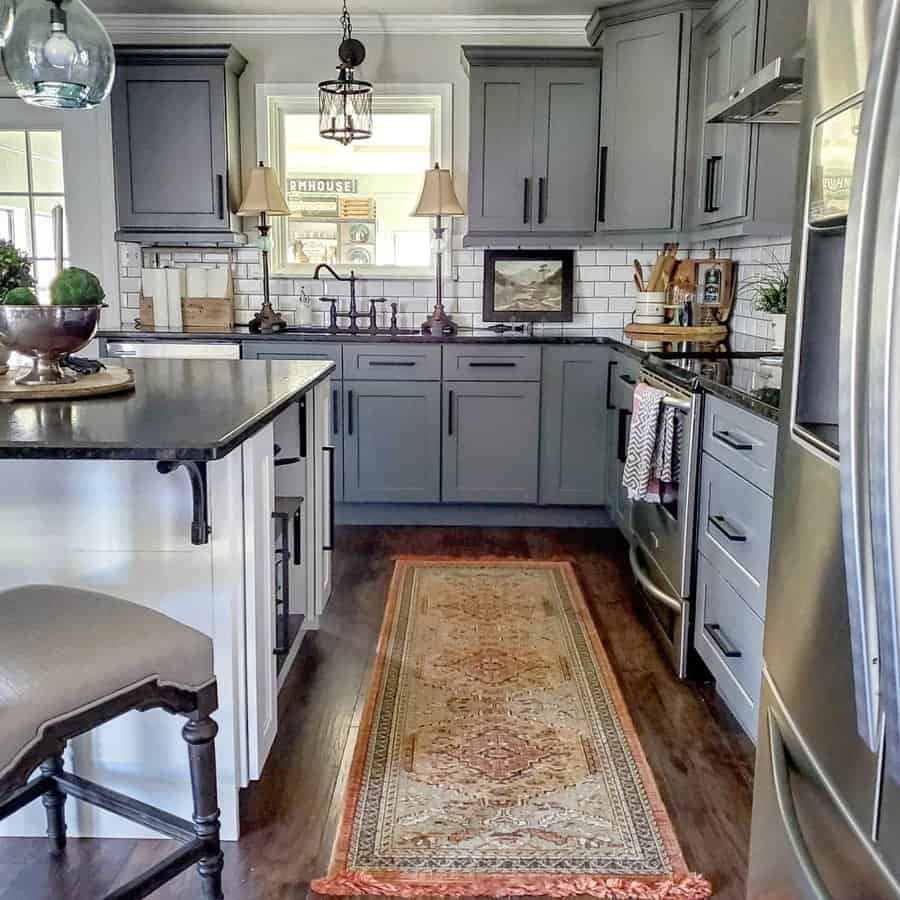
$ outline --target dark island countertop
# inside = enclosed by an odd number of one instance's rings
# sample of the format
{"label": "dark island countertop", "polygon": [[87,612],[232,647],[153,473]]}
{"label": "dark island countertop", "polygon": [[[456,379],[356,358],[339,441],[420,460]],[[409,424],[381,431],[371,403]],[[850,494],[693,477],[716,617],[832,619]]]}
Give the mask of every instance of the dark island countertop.
{"label": "dark island countertop", "polygon": [[[222,458],[274,419],[279,413],[329,375],[335,364],[325,361],[300,361],[129,359],[126,366],[134,371],[135,391],[111,396],[59,401],[0,403],[0,458],[43,459],[210,460]],[[123,366],[122,360],[106,360],[107,366]]]}
{"label": "dark island countertop", "polygon": [[[780,357],[780,351],[773,353],[770,341],[740,334],[731,335],[725,342],[714,344],[707,343],[650,341],[631,338],[620,329],[587,329],[542,327],[533,334],[512,331],[500,334],[485,330],[464,330],[451,337],[429,338],[416,333],[392,334],[387,333],[347,335],[312,329],[292,329],[274,334],[254,334],[244,325],[229,331],[192,331],[125,327],[119,330],[100,331],[98,337],[107,341],[194,341],[231,343],[249,341],[285,342],[306,341],[346,343],[527,344],[551,345],[582,344],[610,344],[620,351],[651,364],[656,371],[683,382],[697,384],[708,392],[776,422],[779,416],[780,388],[768,385],[765,379],[766,367],[752,360],[753,355],[767,354],[772,358]],[[730,360],[729,365],[694,366],[690,372],[677,364],[677,358],[716,348],[743,353],[747,357]]]}

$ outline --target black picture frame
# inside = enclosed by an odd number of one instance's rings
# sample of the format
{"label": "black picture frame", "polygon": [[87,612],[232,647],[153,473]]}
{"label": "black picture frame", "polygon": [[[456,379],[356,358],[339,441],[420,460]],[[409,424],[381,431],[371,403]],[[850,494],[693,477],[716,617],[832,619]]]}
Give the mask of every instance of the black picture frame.
{"label": "black picture frame", "polygon": [[[485,250],[484,255],[483,322],[572,322],[573,315],[574,250]],[[539,264],[558,263],[561,269],[560,302],[559,309],[527,309],[524,304],[522,308],[496,308],[497,264],[504,262],[535,263]]]}

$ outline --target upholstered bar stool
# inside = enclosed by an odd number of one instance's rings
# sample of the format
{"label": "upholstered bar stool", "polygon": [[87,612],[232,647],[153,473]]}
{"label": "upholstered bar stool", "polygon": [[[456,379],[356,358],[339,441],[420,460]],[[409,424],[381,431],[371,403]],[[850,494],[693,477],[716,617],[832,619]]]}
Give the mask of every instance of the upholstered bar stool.
{"label": "upholstered bar stool", "polygon": [[[0,592],[0,821],[40,797],[46,809],[48,842],[53,853],[63,852],[66,840],[64,804],[69,795],[154,829],[182,842],[178,849],[152,868],[107,896],[107,900],[143,898],[196,862],[200,881],[198,896],[212,900],[220,899],[223,858],[220,848],[214,746],[217,725],[210,717],[217,705],[211,640],[201,633],[153,610],[107,595],[62,587],[37,585]],[[63,752],[67,741],[129,711],[159,708],[188,717],[181,733],[187,742],[194,811],[192,823],[93,783],[63,770]]]}

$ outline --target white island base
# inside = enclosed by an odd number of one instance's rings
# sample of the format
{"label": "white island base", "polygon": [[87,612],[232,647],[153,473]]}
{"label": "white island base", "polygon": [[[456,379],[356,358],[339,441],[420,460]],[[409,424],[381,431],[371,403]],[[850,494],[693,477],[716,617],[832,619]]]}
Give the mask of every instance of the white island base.
{"label": "white island base", "polygon": [[[297,463],[274,468],[274,444],[279,443],[283,457],[299,457],[302,404],[295,403],[226,456],[206,463],[210,541],[197,546],[191,544],[192,494],[185,470],[159,474],[154,460],[0,459],[3,513],[0,517],[0,590],[38,582],[102,591],[150,607],[211,636],[219,699],[216,755],[223,840],[239,838],[238,791],[259,776],[277,731],[278,682],[275,653],[275,530],[272,517],[276,495],[303,497],[301,565],[292,565],[290,612],[305,615],[304,630],[314,627],[331,590],[330,553],[323,550],[331,524],[332,505],[329,490],[330,382],[325,379],[304,397],[308,425],[306,455]],[[129,713],[71,742],[66,754],[66,769],[190,820],[192,810],[187,751],[181,736],[182,719],[159,710]],[[156,833],[70,798],[65,805],[69,836],[160,837]],[[33,803],[0,824],[0,836],[44,836],[47,822],[42,804]],[[37,408],[29,404],[16,413],[35,416]],[[81,661],[73,657],[69,662],[74,674]]]}

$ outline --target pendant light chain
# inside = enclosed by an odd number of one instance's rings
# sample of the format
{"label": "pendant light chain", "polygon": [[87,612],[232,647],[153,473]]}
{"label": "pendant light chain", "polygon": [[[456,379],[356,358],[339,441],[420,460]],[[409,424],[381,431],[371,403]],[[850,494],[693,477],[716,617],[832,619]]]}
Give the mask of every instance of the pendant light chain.
{"label": "pendant light chain", "polygon": [[352,24],[346,0],[344,0],[342,14],[340,20],[343,30],[343,39],[348,40],[352,38]]}

